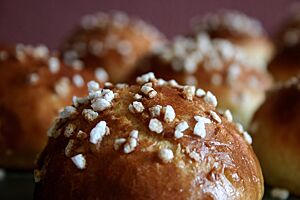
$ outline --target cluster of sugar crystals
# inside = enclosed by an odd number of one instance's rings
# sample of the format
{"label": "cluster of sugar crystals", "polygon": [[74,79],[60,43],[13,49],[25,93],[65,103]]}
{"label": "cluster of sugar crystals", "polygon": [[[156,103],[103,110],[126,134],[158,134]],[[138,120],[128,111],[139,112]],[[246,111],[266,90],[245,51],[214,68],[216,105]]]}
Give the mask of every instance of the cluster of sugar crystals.
{"label": "cluster of sugar crystals", "polygon": [[138,144],[138,136],[139,132],[136,130],[132,130],[134,131],[131,131],[129,136],[128,139],[127,143],[124,146],[124,153],[128,154],[129,153],[133,152],[137,146]]}
{"label": "cluster of sugar crystals", "polygon": [[[39,45],[35,46],[29,45],[25,45],[20,43],[16,45],[15,49],[14,54],[10,55],[7,51],[0,51],[0,58],[2,55],[3,60],[11,56],[15,57],[20,63],[26,62],[32,58],[38,61],[41,61],[40,66],[48,66],[48,71],[54,76],[62,69],[61,62],[55,53],[50,51],[45,45]],[[81,88],[85,85],[84,78],[79,74],[75,74],[73,77],[59,76],[59,78],[54,84],[54,90],[56,94],[63,98],[67,97],[70,93],[71,88],[71,79],[74,86]],[[32,73],[28,74],[29,84],[33,85],[37,85],[41,79],[45,78],[39,71]]]}
{"label": "cluster of sugar crystals", "polygon": [[200,22],[196,22],[197,20],[196,18],[194,24],[194,29],[196,32],[203,31],[220,31],[225,29],[226,30],[234,34],[239,34],[248,36],[253,37],[258,37],[265,34],[262,26],[260,22],[259,21],[244,14],[238,11],[231,10],[225,10],[215,13],[210,13],[206,15],[202,18]]}
{"label": "cluster of sugar crystals", "polygon": [[120,146],[124,144],[123,152],[127,154],[128,154],[134,151],[138,144],[138,138],[139,132],[136,130],[132,130],[130,133],[128,138],[116,138],[114,144],[114,148],[115,150],[119,150]]}
{"label": "cluster of sugar crystals", "polygon": [[[81,38],[66,44],[67,49],[63,55],[65,63],[69,64],[75,68],[75,63],[80,63],[81,66],[76,66],[76,68],[80,69],[84,67],[84,62],[81,60],[88,54],[101,58],[112,50],[119,54],[122,61],[126,63],[131,61],[136,49],[135,45],[130,36],[127,39],[122,36],[124,32],[128,31],[134,34],[144,35],[145,37],[149,37],[149,50],[153,51],[162,45],[159,41],[165,37],[153,26],[146,23],[140,19],[135,18],[131,18],[124,13],[119,11],[113,11],[115,12],[107,13],[99,12],[95,14],[90,14],[83,17],[81,21],[81,26],[86,32],[82,33],[87,35],[90,30],[96,30],[103,31],[108,34],[101,38],[95,37],[76,37]],[[108,80],[108,76],[106,72],[103,68],[99,68],[94,72],[99,82],[104,82]],[[88,39],[81,39],[86,38]]]}
{"label": "cluster of sugar crystals", "polygon": [[19,43],[21,44],[17,44],[15,48],[15,55],[17,59],[21,62],[24,62],[22,61],[26,60],[27,56],[30,56],[36,59],[41,60],[45,60],[49,59],[49,49],[44,45],[33,46],[31,45],[26,45]]}
{"label": "cluster of sugar crystals", "polygon": [[[157,53],[157,56],[170,63],[174,72],[184,72],[187,76],[186,82],[190,82],[197,85],[197,79],[193,76],[199,67],[203,68],[204,70],[211,79],[211,85],[220,86],[225,83],[234,88],[234,84],[240,77],[244,71],[254,70],[252,62],[243,51],[243,50],[233,44],[229,41],[221,39],[212,39],[205,33],[199,33],[195,38],[183,37],[178,37],[174,39],[173,43],[162,47]],[[253,81],[257,78],[253,76]],[[250,81],[249,85],[251,88],[251,83]]]}
{"label": "cluster of sugar crystals", "polygon": [[95,111],[91,109],[84,109],[82,112],[83,115],[86,120],[91,121],[95,121],[93,120],[97,119],[98,115],[98,112]]}
{"label": "cluster of sugar crystals", "polygon": [[148,83],[144,84],[141,88],[141,92],[146,95],[150,98],[154,98],[157,94],[157,93],[152,87],[152,83]]}
{"label": "cluster of sugar crystals", "polygon": [[184,133],[183,132],[187,130],[189,127],[188,123],[185,121],[180,122],[175,128],[175,130],[174,134],[175,138],[179,139],[179,138],[183,137]]}
{"label": "cluster of sugar crystals", "polygon": [[111,13],[109,13],[99,12],[95,14],[90,14],[83,17],[81,21],[82,28],[86,29],[87,30],[98,28],[102,28],[103,29],[109,26],[112,26],[117,29],[121,29],[126,27],[127,26],[132,26],[139,31],[145,34],[153,35],[153,36],[157,37],[161,37],[160,33],[155,27],[145,23],[145,22],[140,19],[136,18],[130,18],[126,13],[119,11],[115,11]]}
{"label": "cluster of sugar crystals", "polygon": [[103,111],[111,107],[112,106],[112,102],[115,97],[115,95],[112,90],[108,89],[99,89],[99,84],[93,81],[92,81],[88,83],[89,97],[91,100],[91,107],[92,107],[94,111]]}
{"label": "cluster of sugar crystals", "polygon": [[142,103],[137,101],[135,101],[131,104],[130,104],[128,108],[130,112],[135,113],[140,113],[144,111],[144,107]]}
{"label": "cluster of sugar crystals", "polygon": [[[87,98],[91,103],[92,109],[83,109],[82,114],[86,120],[93,121],[97,119],[99,115],[99,113],[111,107],[115,95],[113,91],[108,89],[102,89],[97,82],[92,81],[88,83],[88,88],[89,94]],[[210,91],[206,92],[198,87],[198,89],[180,85],[165,81],[158,81],[151,72],[147,74],[137,78],[138,83],[143,86],[154,87],[170,86],[176,88],[183,93],[183,97],[190,101],[194,101],[194,96],[201,98],[209,104],[215,106],[217,105],[215,96]],[[149,130],[158,134],[162,134],[164,130],[163,123],[170,123],[174,121],[176,117],[175,109],[170,105],[163,106],[161,105],[155,105],[147,109],[151,116],[148,126]],[[127,138],[115,138],[114,149],[117,150],[123,145],[123,152],[127,154],[134,151],[138,144],[138,138],[139,132],[136,130],[132,130]],[[97,144],[101,142],[104,136],[110,133],[109,129],[105,121],[101,121],[91,130],[89,140],[93,144]],[[205,116],[195,115],[194,118],[196,123],[192,130],[195,136],[198,136],[203,139],[206,137],[206,125],[214,122]],[[137,113],[144,112],[146,109],[140,100],[144,97],[138,93],[133,94],[134,100],[136,96],[137,101],[133,101],[128,108],[133,114]],[[191,128],[187,121],[180,121],[176,123],[174,131],[174,138],[179,139],[184,136],[184,132]],[[172,150],[165,148],[159,150],[158,155],[164,163],[171,162],[174,157]],[[61,113],[61,118],[64,119],[69,118],[78,113],[76,106],[67,106]],[[73,157],[72,160],[79,169],[85,169],[85,157],[81,154]],[[244,137],[247,143],[251,144],[252,140],[250,136],[243,128],[241,124],[236,123],[236,128],[240,134]],[[209,112],[211,118],[218,124],[222,123],[221,117],[215,111],[211,110]],[[65,130],[65,136],[70,137],[77,127],[70,123]],[[109,106],[104,108],[99,109],[97,102],[101,99],[107,101]],[[226,110],[223,115],[227,121],[232,122],[232,116],[229,110]],[[87,102],[86,98],[76,98],[77,104]],[[72,144],[68,144],[66,151],[70,157],[70,155]],[[199,157],[192,152],[188,155],[195,160]],[[162,113],[164,122],[163,122],[158,119]],[[186,94],[190,92],[192,94]]]}
{"label": "cluster of sugar crystals", "polygon": [[156,117],[160,116],[161,110],[162,110],[162,106],[160,105],[156,105],[150,108],[149,109],[149,110],[151,117]]}

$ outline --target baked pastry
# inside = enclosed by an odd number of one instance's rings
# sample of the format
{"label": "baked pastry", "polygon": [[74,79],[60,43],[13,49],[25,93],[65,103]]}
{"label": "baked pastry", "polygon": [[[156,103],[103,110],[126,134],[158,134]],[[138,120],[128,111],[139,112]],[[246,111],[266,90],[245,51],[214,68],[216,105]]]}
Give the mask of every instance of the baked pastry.
{"label": "baked pastry", "polygon": [[110,81],[116,83],[124,81],[134,69],[135,64],[137,60],[156,48],[163,42],[164,37],[156,28],[140,19],[127,16],[125,13],[119,12],[104,13],[101,12],[83,17],[80,27],[66,39],[62,46],[63,57],[65,62],[71,65],[75,64],[75,66],[85,66],[94,71],[98,81]]}
{"label": "baked pastry", "polygon": [[47,136],[46,132],[52,121],[57,114],[59,110],[70,103],[73,95],[86,95],[84,82],[95,78],[82,70],[81,75],[76,71],[69,67],[64,66],[55,55],[52,54],[46,47],[41,45],[36,47],[19,44],[14,47],[8,47],[4,46],[0,47],[0,144],[0,167],[14,169],[33,169],[35,157],[43,148],[47,141]]}
{"label": "baked pastry", "polygon": [[89,96],[74,104],[65,108],[49,131],[49,138],[48,143],[38,160],[38,166],[34,173],[36,183],[34,199],[141,199],[232,199],[261,199],[263,194],[263,179],[259,163],[251,147],[251,138],[248,133],[243,130],[241,125],[233,123],[231,113],[227,111],[223,114],[218,113],[215,107],[217,101],[214,95],[201,89],[197,89],[193,86],[182,86],[156,78],[152,72],[137,78],[137,84],[130,86],[122,84],[108,87],[101,89],[95,81],[88,84]]}
{"label": "baked pastry", "polygon": [[258,110],[253,119],[251,126],[251,132],[253,136],[254,149],[261,163],[266,183],[276,187],[288,189],[292,193],[300,196],[300,166],[299,143],[300,136],[299,132],[300,124],[300,83],[299,78],[293,78],[286,82],[279,84],[272,90],[267,93],[267,97],[265,102]]}
{"label": "baked pastry", "polygon": [[291,78],[300,74],[300,17],[300,13],[298,9],[298,13],[292,14],[290,16],[286,21],[283,26],[278,32],[275,40],[277,45],[277,51],[276,55],[273,60],[269,63],[268,69],[273,76],[275,81],[286,81]]}
{"label": "baked pastry", "polygon": [[264,92],[271,86],[271,78],[266,70],[255,68],[241,49],[226,40],[218,39],[210,39],[207,34],[201,33],[195,38],[189,38],[179,37],[172,43],[162,48],[154,54],[142,60],[137,69],[137,75],[152,71],[159,77],[169,80],[174,79],[181,84],[196,85],[200,87],[213,92],[221,100],[219,108],[223,110],[229,108],[233,113],[237,120],[246,126],[251,119],[252,115],[258,107],[263,101],[265,96]]}
{"label": "baked pastry", "polygon": [[195,33],[204,32],[209,34],[213,38],[221,38],[226,39],[239,46],[248,54],[251,59],[251,62],[253,62],[253,66],[260,68],[265,68],[267,64],[272,57],[274,48],[272,43],[263,27],[259,21],[245,14],[235,10],[222,10],[215,13],[210,13],[200,18],[199,17],[195,18],[192,22],[192,27]]}

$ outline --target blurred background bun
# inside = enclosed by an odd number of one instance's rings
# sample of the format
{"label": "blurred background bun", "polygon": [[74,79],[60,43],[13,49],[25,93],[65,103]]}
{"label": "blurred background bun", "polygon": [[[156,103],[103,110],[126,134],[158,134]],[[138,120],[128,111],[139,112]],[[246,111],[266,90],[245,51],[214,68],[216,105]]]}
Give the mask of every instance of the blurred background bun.
{"label": "blurred background bun", "polygon": [[70,35],[62,45],[63,58],[65,62],[72,65],[73,62],[78,62],[94,71],[99,81],[123,82],[126,78],[134,69],[135,64],[137,60],[152,51],[164,41],[164,36],[156,28],[137,17],[130,17],[122,12],[116,11],[108,13],[98,12],[99,13],[84,16],[81,21],[81,25]]}
{"label": "blurred background bun", "polygon": [[288,81],[278,85],[272,90],[268,92],[266,101],[259,109],[254,116],[251,127],[251,132],[253,136],[254,149],[261,163],[266,183],[276,187],[285,188],[296,195],[300,195],[300,153],[299,144],[300,136],[299,132],[300,124],[300,83],[299,78],[293,78]]}
{"label": "blurred background bun", "polygon": [[192,20],[192,29],[197,33],[201,32],[205,32],[209,34],[213,38],[219,38],[226,39],[238,46],[242,49],[248,54],[254,67],[261,68],[266,68],[267,64],[272,57],[273,53],[273,45],[262,25],[260,21],[245,14],[239,11],[233,10],[221,10],[219,11],[210,13],[200,17],[201,16],[197,17]]}
{"label": "blurred background bun", "polygon": [[34,47],[34,46],[19,44],[13,47],[5,45],[0,46],[0,146],[0,167],[12,169],[32,169],[36,155],[42,150],[47,141],[47,130],[60,109],[65,106],[71,103],[73,94],[81,96],[85,94],[85,82],[94,78],[94,76],[84,70],[80,72],[64,65],[62,63],[55,54],[49,51],[48,48],[42,45]]}
{"label": "blurred background bun", "polygon": [[286,81],[292,77],[296,76],[300,74],[300,8],[298,4],[297,9],[293,10],[290,14],[285,20],[282,24],[275,37],[275,42],[277,46],[277,52],[274,58],[270,63],[268,67],[269,71],[273,76],[275,81]]}
{"label": "blurred background bun", "polygon": [[[272,80],[266,69],[256,69],[247,54],[241,49],[227,40],[219,39],[211,39],[206,33],[201,33],[194,37],[178,37],[171,43],[162,48],[154,54],[145,58],[140,62],[135,75],[142,74],[146,72],[152,71],[158,76],[168,80],[174,79],[181,84],[194,85],[201,87],[214,93],[221,100],[219,104],[221,110],[229,109],[233,112],[236,119],[246,126],[257,108],[263,102],[265,94],[263,93],[271,86]],[[129,79],[134,80],[133,77]]]}

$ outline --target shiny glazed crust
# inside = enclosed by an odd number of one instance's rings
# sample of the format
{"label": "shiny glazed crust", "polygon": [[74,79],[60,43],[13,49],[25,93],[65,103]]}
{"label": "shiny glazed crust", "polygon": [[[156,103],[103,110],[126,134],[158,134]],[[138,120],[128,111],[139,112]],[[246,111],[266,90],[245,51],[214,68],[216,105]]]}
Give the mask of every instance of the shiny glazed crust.
{"label": "shiny glazed crust", "polygon": [[[152,78],[146,78],[146,82],[139,78],[140,85],[127,86],[123,85],[117,85],[109,90],[95,90],[91,88],[97,88],[95,84],[90,84],[90,89],[89,97],[82,99],[81,103],[65,109],[51,129],[48,144],[40,156],[35,174],[36,185],[35,192],[35,199],[170,199],[261,199],[263,194],[263,178],[259,164],[251,147],[251,139],[247,133],[242,130],[241,126],[231,122],[231,115],[217,113],[215,106],[215,100],[211,93],[196,92],[189,87],[184,87]],[[104,108],[96,103],[105,99],[110,103]],[[151,109],[155,106],[161,106],[160,112],[155,112]],[[180,122],[187,122],[186,127],[178,127]],[[85,109],[89,109],[90,117],[87,117]],[[202,130],[200,135],[195,134],[195,130]],[[181,129],[181,136],[174,133]]]}

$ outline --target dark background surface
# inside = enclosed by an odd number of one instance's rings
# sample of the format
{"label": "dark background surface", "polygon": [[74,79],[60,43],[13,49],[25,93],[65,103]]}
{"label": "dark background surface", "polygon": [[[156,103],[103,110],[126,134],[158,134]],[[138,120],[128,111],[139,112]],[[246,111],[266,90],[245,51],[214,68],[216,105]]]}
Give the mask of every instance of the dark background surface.
{"label": "dark background surface", "polygon": [[0,42],[6,42],[15,43],[19,42],[36,44],[43,43],[53,48],[55,48],[79,21],[82,15],[99,11],[120,10],[125,11],[132,15],[136,15],[154,24],[164,33],[170,37],[179,34],[187,32],[190,19],[196,15],[202,15],[210,11],[215,11],[223,8],[240,10],[261,20],[269,32],[274,31],[287,13],[288,9],[298,0],[204,0],[109,0],[0,0]]}
{"label": "dark background surface", "polygon": [[[31,200],[33,199],[34,187],[33,176],[30,172],[24,173],[25,172],[20,173],[16,172],[7,172],[5,179],[1,180],[0,181],[0,199],[3,200]],[[274,199],[270,197],[270,188],[266,186],[265,189],[265,194],[263,200],[277,200],[279,199]],[[295,197],[291,195],[288,199],[289,200],[299,200],[299,197]]]}

